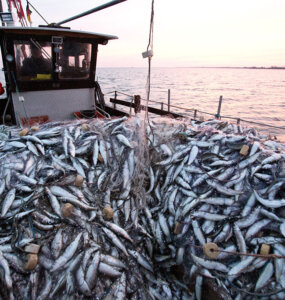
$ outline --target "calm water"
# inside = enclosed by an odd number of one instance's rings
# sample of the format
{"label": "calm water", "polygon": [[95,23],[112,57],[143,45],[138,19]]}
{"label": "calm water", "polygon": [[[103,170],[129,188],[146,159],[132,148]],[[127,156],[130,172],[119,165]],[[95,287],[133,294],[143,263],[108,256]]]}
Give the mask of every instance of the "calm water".
{"label": "calm water", "polygon": [[[232,116],[273,125],[285,127],[285,70],[240,69],[187,68],[153,68],[151,76],[151,92],[150,96],[151,100],[167,103],[168,89],[171,89],[171,104],[188,108],[193,108],[216,114],[220,95],[224,96],[221,111],[221,115]],[[106,94],[115,90],[129,95],[140,94],[142,98],[146,98],[146,76],[147,70],[143,68],[99,68],[96,75],[104,93]],[[265,132],[277,135],[284,140],[285,134],[285,130],[262,127]],[[248,126],[254,126],[256,125],[245,124]],[[121,96],[118,98],[122,99],[125,97]],[[204,115],[206,119],[209,116]]]}

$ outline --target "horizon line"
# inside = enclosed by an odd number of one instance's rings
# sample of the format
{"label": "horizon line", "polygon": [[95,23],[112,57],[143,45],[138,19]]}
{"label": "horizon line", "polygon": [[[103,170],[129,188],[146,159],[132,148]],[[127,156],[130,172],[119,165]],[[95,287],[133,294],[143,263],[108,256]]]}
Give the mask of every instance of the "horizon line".
{"label": "horizon line", "polygon": [[[257,66],[184,66],[186,67],[178,66],[155,66],[151,68],[214,68],[233,69],[261,69],[280,70],[284,70],[285,68],[285,66],[273,66],[269,67]],[[104,66],[98,66],[97,64],[97,68],[147,68],[147,66]]]}

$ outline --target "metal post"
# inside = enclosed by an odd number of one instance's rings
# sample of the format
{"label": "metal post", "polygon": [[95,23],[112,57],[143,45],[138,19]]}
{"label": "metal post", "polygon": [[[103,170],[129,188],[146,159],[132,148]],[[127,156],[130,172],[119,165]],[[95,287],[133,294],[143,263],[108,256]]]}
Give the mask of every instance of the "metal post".
{"label": "metal post", "polygon": [[90,14],[101,10],[109,7],[120,3],[125,1],[127,0],[114,0],[112,1],[99,6],[87,11],[72,17],[56,23],[52,25],[55,27],[57,27],[63,24],[71,21],[82,17]]}
{"label": "metal post", "polygon": [[168,112],[170,112],[170,89],[168,89]]}
{"label": "metal post", "polygon": [[220,96],[219,101],[219,103],[217,113],[215,117],[218,119],[220,119],[220,114],[221,110],[222,100],[223,96]]}
{"label": "metal post", "polygon": [[163,112],[163,105],[164,105],[162,101],[161,103],[161,109]]}
{"label": "metal post", "polygon": [[[115,94],[114,99],[117,100],[117,91],[115,91]],[[116,109],[116,103],[114,103],[113,106],[114,109]]]}
{"label": "metal post", "polygon": [[[2,0],[0,0],[0,12],[3,12]],[[2,20],[2,26],[5,26],[5,24]]]}

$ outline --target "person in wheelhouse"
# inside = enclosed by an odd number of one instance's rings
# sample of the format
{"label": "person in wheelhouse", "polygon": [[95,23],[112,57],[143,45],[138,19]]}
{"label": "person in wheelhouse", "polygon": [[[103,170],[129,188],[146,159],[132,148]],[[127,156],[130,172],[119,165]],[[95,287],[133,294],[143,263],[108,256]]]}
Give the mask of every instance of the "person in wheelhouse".
{"label": "person in wheelhouse", "polygon": [[30,56],[26,55],[25,47],[22,47],[21,49],[25,58],[24,59],[22,63],[22,66],[20,70],[20,74],[21,78],[25,80],[46,79],[50,79],[51,75],[52,68],[51,59],[48,59],[44,58],[42,48],[40,44],[31,43],[30,46]]}

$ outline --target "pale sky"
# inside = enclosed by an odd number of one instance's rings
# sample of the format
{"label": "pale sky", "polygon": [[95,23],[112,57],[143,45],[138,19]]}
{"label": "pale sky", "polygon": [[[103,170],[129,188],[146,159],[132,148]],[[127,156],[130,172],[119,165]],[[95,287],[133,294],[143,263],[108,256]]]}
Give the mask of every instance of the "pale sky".
{"label": "pale sky", "polygon": [[[152,66],[163,67],[216,66],[285,66],[285,0],[155,0],[154,27],[154,56],[152,62]],[[119,40],[110,41],[107,46],[100,46],[98,56],[98,67],[147,67],[147,60],[143,59],[141,53],[146,50],[148,40],[151,4],[151,0],[127,0],[127,1],[99,12],[65,24],[73,29],[109,34],[118,36]],[[32,0],[30,1],[49,22],[57,22],[100,5],[109,1],[89,0]],[[33,25],[45,24],[31,7]],[[22,5],[26,7],[26,1],[22,0]],[[6,1],[2,1],[5,9]]]}

